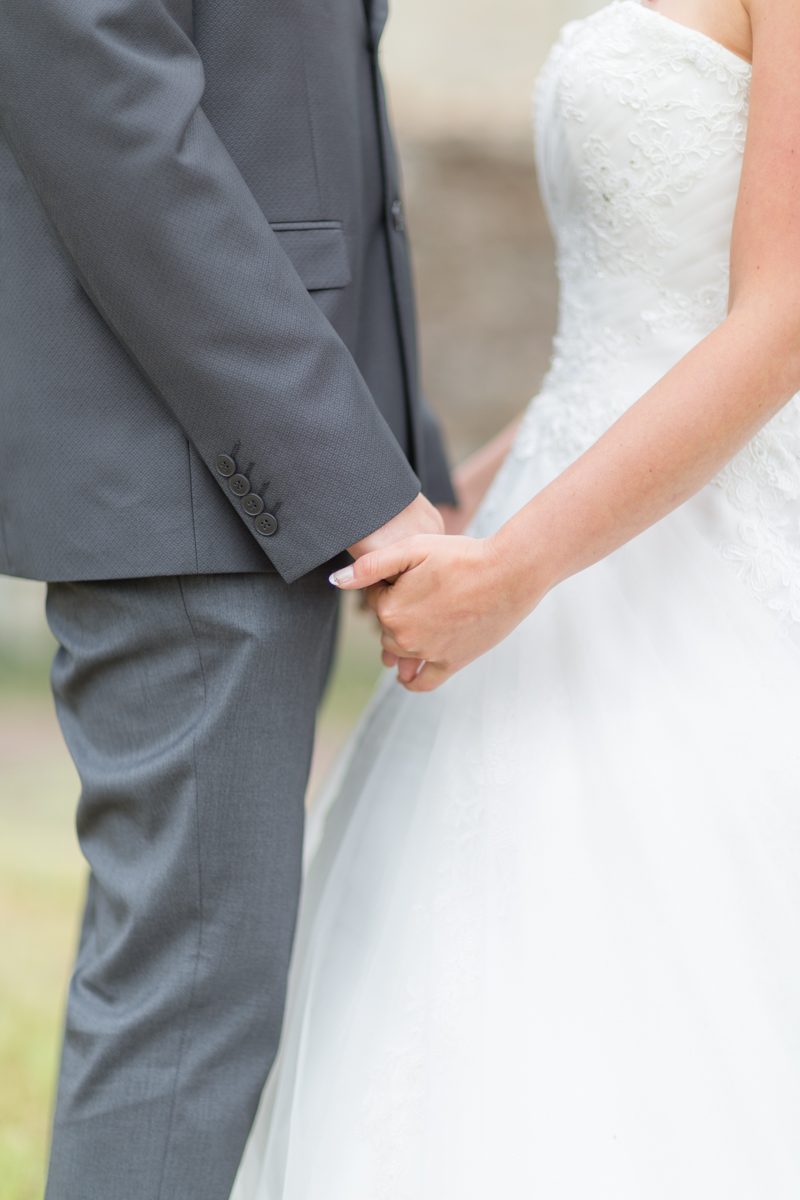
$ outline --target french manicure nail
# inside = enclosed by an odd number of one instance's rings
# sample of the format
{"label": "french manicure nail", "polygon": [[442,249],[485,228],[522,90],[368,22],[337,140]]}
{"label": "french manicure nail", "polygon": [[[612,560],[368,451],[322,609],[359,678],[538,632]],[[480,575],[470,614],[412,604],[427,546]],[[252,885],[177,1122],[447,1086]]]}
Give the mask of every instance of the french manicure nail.
{"label": "french manicure nail", "polygon": [[333,573],[329,576],[329,582],[336,587],[340,587],[354,580],[355,574],[353,566],[348,566]]}

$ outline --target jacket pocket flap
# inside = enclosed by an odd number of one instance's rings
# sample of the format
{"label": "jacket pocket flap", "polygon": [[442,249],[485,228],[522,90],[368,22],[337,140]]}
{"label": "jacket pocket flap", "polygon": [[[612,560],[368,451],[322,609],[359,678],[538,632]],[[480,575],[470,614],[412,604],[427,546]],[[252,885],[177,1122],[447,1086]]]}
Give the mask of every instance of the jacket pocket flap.
{"label": "jacket pocket flap", "polygon": [[308,291],[341,288],[350,283],[352,278],[345,239],[340,222],[321,222],[284,222],[272,224],[272,229]]}

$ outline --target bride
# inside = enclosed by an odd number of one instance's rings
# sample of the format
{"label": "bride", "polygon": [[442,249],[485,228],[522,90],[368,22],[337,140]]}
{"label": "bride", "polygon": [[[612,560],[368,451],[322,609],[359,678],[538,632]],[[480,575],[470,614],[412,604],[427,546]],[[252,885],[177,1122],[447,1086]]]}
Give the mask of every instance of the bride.
{"label": "bride", "polygon": [[[558,246],[562,306],[551,369],[466,537],[418,537],[363,557],[333,580],[341,587],[366,587],[384,628],[384,662],[397,665],[401,685],[385,680],[308,836],[308,870],[281,1053],[269,1081],[234,1190],[237,1200],[798,1200],[800,1180],[800,407],[800,11],[795,0],[622,0],[564,29],[536,87],[538,174]],[[502,438],[461,475],[466,493],[479,495],[506,447]]]}

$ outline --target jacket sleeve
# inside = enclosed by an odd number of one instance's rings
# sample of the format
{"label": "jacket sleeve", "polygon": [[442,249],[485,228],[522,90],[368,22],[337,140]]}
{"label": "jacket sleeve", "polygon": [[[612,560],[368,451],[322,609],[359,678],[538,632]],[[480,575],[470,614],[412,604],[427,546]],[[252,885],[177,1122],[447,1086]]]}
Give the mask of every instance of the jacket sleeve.
{"label": "jacket sleeve", "polygon": [[425,495],[434,504],[444,504],[456,506],[457,502],[453,488],[448,464],[437,419],[426,398],[421,396],[420,403],[421,442],[424,471],[422,472],[425,483]]}
{"label": "jacket sleeve", "polygon": [[[348,350],[309,296],[249,189],[200,107],[204,86],[203,66],[191,39],[191,0],[0,0],[0,126],[88,295],[186,433],[251,532],[287,582],[293,580],[388,521],[416,497],[420,485],[377,408]],[[243,508],[241,491],[252,488],[251,511],[265,504],[262,517]]]}

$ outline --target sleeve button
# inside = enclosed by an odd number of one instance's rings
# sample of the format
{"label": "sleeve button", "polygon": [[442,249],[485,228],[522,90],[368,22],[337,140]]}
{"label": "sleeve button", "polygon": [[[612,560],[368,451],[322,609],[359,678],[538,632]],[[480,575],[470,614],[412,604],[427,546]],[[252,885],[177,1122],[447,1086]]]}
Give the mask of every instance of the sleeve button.
{"label": "sleeve button", "polygon": [[229,478],[229,487],[234,494],[240,497],[246,496],[250,490],[250,483],[246,476],[238,473]]}
{"label": "sleeve button", "polygon": [[236,464],[234,459],[227,455],[219,455],[215,461],[215,466],[218,473],[225,478],[231,477],[236,471]]}
{"label": "sleeve button", "polygon": [[264,511],[264,503],[260,496],[254,493],[250,493],[242,499],[242,507],[247,514],[251,516],[256,517]]}
{"label": "sleeve button", "polygon": [[276,518],[268,512],[264,512],[256,518],[255,525],[256,531],[264,536],[271,536],[278,530],[278,524]]}

